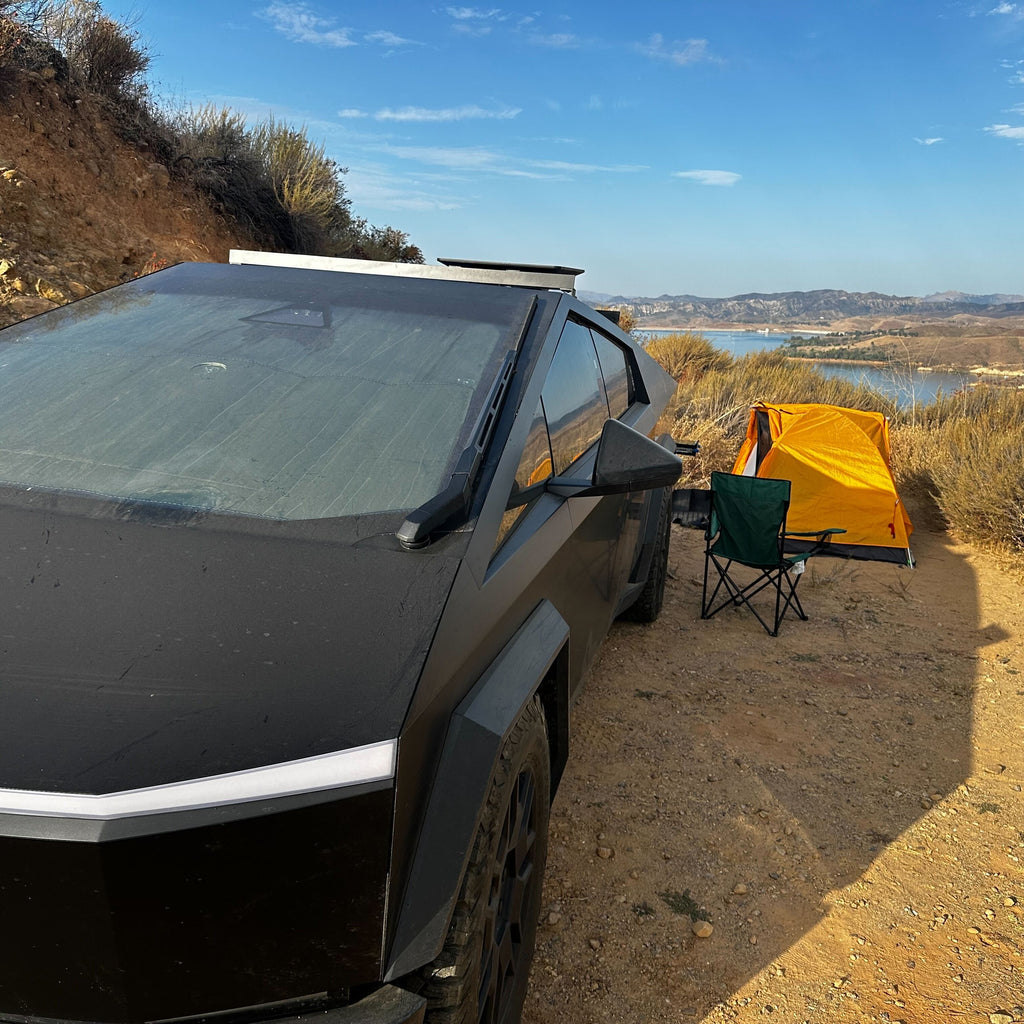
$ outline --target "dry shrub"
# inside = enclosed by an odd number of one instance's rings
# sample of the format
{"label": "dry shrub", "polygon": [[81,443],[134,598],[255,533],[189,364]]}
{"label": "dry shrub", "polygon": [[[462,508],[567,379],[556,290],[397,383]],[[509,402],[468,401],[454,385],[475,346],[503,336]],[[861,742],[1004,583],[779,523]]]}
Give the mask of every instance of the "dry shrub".
{"label": "dry shrub", "polygon": [[933,476],[933,468],[941,446],[940,432],[917,425],[905,425],[895,424],[890,430],[891,454],[891,467],[899,491],[903,499],[934,503],[935,483]]}
{"label": "dry shrub", "polygon": [[166,113],[165,118],[173,148],[172,166],[177,174],[189,181],[207,195],[219,211],[237,224],[256,241],[284,251],[295,251],[296,240],[290,219],[279,201],[261,153],[254,144],[244,116],[230,108],[207,104]]}
{"label": "dry shrub", "polygon": [[110,99],[122,99],[139,88],[141,78],[148,69],[150,58],[139,45],[138,36],[124,26],[107,17],[100,17],[85,27],[79,42],[79,50],[73,60],[84,72],[87,85],[96,92]]}
{"label": "dry shrub", "polygon": [[679,486],[708,488],[712,472],[731,472],[739,446],[736,437],[719,424],[709,420],[691,419],[684,417],[674,423],[671,432],[677,440],[700,443],[700,449],[696,457],[683,457],[683,474]]}
{"label": "dry shrub", "polygon": [[717,348],[702,334],[687,331],[654,338],[645,345],[647,353],[657,360],[670,375],[678,381],[697,378],[713,370],[725,370],[733,361],[729,354]]}
{"label": "dry shrub", "polygon": [[136,33],[130,25],[118,22],[104,14],[99,0],[52,0],[48,3],[34,3],[32,17],[42,37],[66,58],[72,75],[94,93],[113,101],[138,100],[145,87],[142,80],[150,64],[150,58]]}
{"label": "dry shrub", "polygon": [[332,232],[349,219],[349,204],[341,177],[343,170],[326,155],[324,144],[313,143],[309,138],[305,127],[294,128],[271,117],[253,126],[249,133],[249,143],[269,177],[278,202],[289,217],[298,247],[304,251],[322,251]]}
{"label": "dry shrub", "polygon": [[1006,547],[1024,553],[1024,393],[1003,388],[978,388],[962,399],[962,414],[954,417],[950,412],[957,408],[957,398],[953,396],[932,413],[941,424],[932,428],[937,434],[937,449],[932,469],[936,501],[954,533],[966,540]]}

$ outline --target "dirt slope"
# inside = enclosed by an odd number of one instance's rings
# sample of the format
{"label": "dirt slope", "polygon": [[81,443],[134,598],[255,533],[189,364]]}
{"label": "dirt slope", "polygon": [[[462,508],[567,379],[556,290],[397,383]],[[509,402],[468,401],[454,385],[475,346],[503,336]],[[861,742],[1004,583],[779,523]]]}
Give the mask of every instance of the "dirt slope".
{"label": "dirt slope", "polygon": [[185,260],[226,261],[228,248],[246,244],[146,151],[127,145],[112,131],[108,118],[94,99],[70,94],[50,73],[28,72],[13,82],[5,83],[0,101],[0,327],[58,304],[138,276],[146,270]]}
{"label": "dirt slope", "polygon": [[[616,625],[574,713],[575,748],[553,811],[542,924],[524,1024],[693,1021],[876,1022],[919,1024],[1024,1020],[1024,760],[1024,592],[1018,572],[919,523],[913,542],[920,566],[914,571],[873,563],[817,559],[800,586],[810,621],[785,620],[779,638],[770,638],[748,612],[729,610],[706,622],[699,617],[703,546],[700,532],[674,527],[667,607],[654,627]],[[706,939],[695,936],[690,915],[714,926]]]}

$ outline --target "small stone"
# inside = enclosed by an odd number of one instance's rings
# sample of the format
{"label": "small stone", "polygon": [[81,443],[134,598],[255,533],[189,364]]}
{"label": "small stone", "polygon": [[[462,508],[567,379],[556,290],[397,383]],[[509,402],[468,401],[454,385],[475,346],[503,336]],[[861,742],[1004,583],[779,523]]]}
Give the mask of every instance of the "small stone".
{"label": "small stone", "polygon": [[751,945],[756,945],[758,941],[757,936],[753,935],[751,935],[748,940]]}
{"label": "small stone", "polygon": [[1010,907],[1015,906],[1017,902],[1015,898],[1011,896],[1003,898],[1003,905],[1006,907]]}
{"label": "small stone", "polygon": [[629,873],[629,877],[634,880],[639,879],[640,875],[639,871],[633,868]]}
{"label": "small stone", "polygon": [[693,920],[691,927],[693,934],[699,938],[705,938],[710,937],[713,932],[713,925],[709,922],[705,920]]}
{"label": "small stone", "polygon": [[71,280],[68,283],[68,289],[76,299],[80,299],[92,294],[92,290],[79,281]]}
{"label": "small stone", "polygon": [[928,810],[933,808],[933,803],[930,799],[926,798],[922,798],[920,801],[920,805],[922,809]]}
{"label": "small stone", "polygon": [[58,288],[50,282],[40,277],[36,284],[36,292],[41,297],[55,303],[63,303],[67,301],[67,296]]}
{"label": "small stone", "polygon": [[147,168],[151,176],[156,187],[162,188],[168,185],[170,176],[168,170],[164,165],[155,162],[149,164]]}
{"label": "small stone", "polygon": [[1013,1017],[1007,1013],[999,1012],[990,1013],[989,1015],[990,1024],[1013,1024]]}
{"label": "small stone", "polygon": [[554,927],[562,920],[562,914],[552,910],[548,915],[547,920],[547,925]]}
{"label": "small stone", "polygon": [[611,847],[599,846],[596,850],[597,856],[602,859],[609,859],[613,857],[614,853]]}
{"label": "small stone", "polygon": [[589,944],[590,948],[595,951],[599,950],[602,946],[600,939],[596,938],[589,938]]}
{"label": "small stone", "polygon": [[732,891],[732,894],[737,895],[744,895],[748,893],[748,888],[746,884],[740,882],[735,885]]}
{"label": "small stone", "polygon": [[8,260],[4,259],[0,261],[0,277],[5,275],[12,269],[12,264]]}

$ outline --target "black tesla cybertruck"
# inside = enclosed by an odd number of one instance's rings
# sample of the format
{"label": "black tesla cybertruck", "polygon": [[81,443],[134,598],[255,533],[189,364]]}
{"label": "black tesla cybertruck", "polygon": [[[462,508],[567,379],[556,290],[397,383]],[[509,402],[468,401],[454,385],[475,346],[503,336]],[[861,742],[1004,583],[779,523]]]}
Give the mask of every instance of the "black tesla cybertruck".
{"label": "black tesla cybertruck", "polygon": [[229,265],[181,264],[0,331],[0,1022],[94,1022],[326,1020],[334,1024],[518,1020],[533,946],[545,857],[548,806],[567,759],[573,697],[613,618],[654,619],[662,601],[676,455],[650,436],[675,384],[631,338],[573,296],[574,270],[461,263],[431,267],[235,252]]}

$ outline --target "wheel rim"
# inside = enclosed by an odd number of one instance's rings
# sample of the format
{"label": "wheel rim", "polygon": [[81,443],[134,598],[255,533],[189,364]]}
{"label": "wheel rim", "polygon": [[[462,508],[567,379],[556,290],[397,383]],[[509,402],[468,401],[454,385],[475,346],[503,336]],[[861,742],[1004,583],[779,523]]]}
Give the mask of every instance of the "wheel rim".
{"label": "wheel rim", "polygon": [[507,806],[492,871],[481,955],[481,979],[479,1000],[481,1024],[498,1024],[506,1020],[520,980],[524,985],[522,956],[523,938],[528,927],[535,881],[534,858],[536,839],[536,787],[533,773],[525,768],[518,776]]}

